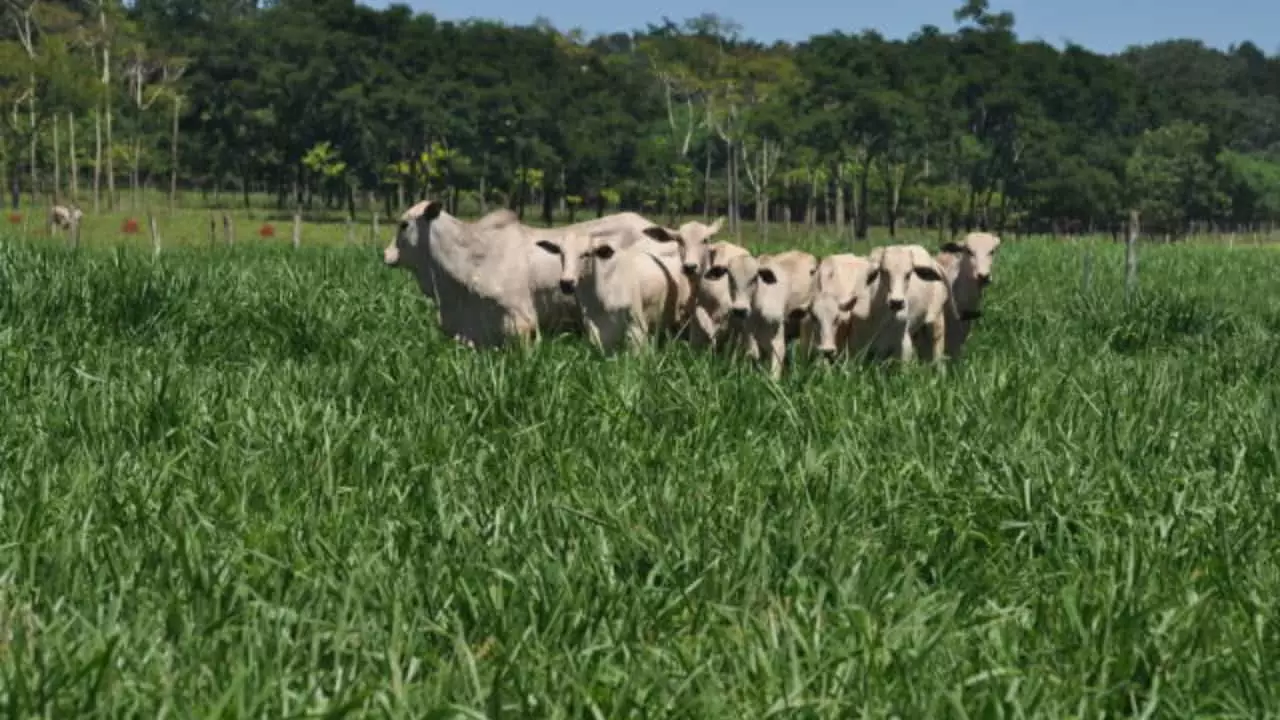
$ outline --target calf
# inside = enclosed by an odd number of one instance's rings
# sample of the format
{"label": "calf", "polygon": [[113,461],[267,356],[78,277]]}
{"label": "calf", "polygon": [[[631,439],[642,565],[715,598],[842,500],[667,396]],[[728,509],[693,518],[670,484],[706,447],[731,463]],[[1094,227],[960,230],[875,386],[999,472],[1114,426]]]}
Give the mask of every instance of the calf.
{"label": "calf", "polygon": [[954,317],[955,307],[943,270],[923,246],[912,244],[881,247],[872,250],[868,258],[874,269],[876,287],[871,303],[869,351],[871,359],[879,360],[896,358],[904,362],[913,360],[917,355],[925,361],[935,361],[943,358],[946,327],[950,316]]}
{"label": "calf", "polygon": [[78,225],[83,217],[82,211],[78,208],[59,205],[54,205],[50,211],[50,222],[55,228],[63,230],[70,230],[74,225]]}
{"label": "calf", "polygon": [[787,343],[799,337],[809,314],[812,299],[813,279],[818,264],[815,255],[801,251],[787,251],[782,253],[762,255],[755,258],[739,256],[731,262],[730,273],[738,278],[732,287],[733,299],[730,312],[744,322],[745,332],[754,344],[753,356],[762,359],[767,365],[771,378],[781,378]]}
{"label": "calf", "polygon": [[624,348],[635,351],[642,347],[650,335],[673,334],[687,322],[692,303],[691,285],[681,271],[678,248],[672,244],[625,232],[589,236],[584,233],[568,233],[555,248],[562,261],[561,291],[575,295],[582,312],[583,325],[589,340],[608,355]]}
{"label": "calf", "polygon": [[751,256],[747,250],[728,241],[706,244],[705,251],[701,251],[694,272],[689,272],[688,266],[683,264],[689,257],[687,250],[689,246],[682,235],[656,225],[644,230],[645,234],[661,242],[677,242],[681,247],[682,268],[692,283],[694,296],[691,321],[688,334],[691,345],[701,348],[710,347],[720,350],[744,349],[747,345],[741,322],[731,315],[732,291],[735,281],[730,272],[731,263],[737,258]]}
{"label": "calf", "polygon": [[992,266],[1001,242],[999,236],[984,232],[968,233],[961,242],[949,242],[942,246],[935,258],[944,271],[952,293],[958,314],[956,321],[948,323],[945,346],[946,357],[955,359],[959,358],[975,321],[982,317],[982,302],[983,290],[992,282]]}
{"label": "calf", "polygon": [[871,313],[871,302],[877,288],[877,270],[868,258],[842,252],[823,258],[818,265],[814,283],[814,294],[805,346],[825,359],[832,360],[838,356],[859,354],[865,348],[870,338],[868,323]]}

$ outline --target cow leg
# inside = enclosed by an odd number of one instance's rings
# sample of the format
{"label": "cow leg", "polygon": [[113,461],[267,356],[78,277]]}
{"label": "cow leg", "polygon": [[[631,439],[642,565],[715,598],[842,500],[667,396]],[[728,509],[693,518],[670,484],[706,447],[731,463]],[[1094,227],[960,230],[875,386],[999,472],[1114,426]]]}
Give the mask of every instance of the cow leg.
{"label": "cow leg", "polygon": [[604,336],[601,326],[595,317],[587,315],[584,319],[584,330],[590,344],[602,351],[605,349]]}
{"label": "cow leg", "polygon": [[714,343],[715,335],[715,323],[705,308],[697,307],[693,313],[693,321],[689,330],[689,342],[692,347],[700,349],[711,347]]}
{"label": "cow leg", "polygon": [[647,323],[644,316],[630,318],[626,325],[625,334],[626,346],[629,353],[636,354],[645,351],[648,334]]}
{"label": "cow leg", "polygon": [[769,353],[769,373],[771,378],[778,381],[782,377],[785,360],[786,347],[785,336],[785,326],[779,326],[775,331],[773,336],[768,343]]}
{"label": "cow leg", "polygon": [[938,318],[929,326],[931,351],[932,360],[936,363],[944,359],[946,352],[946,329],[947,321],[942,318]]}
{"label": "cow leg", "polygon": [[898,359],[903,363],[908,363],[914,360],[916,354],[913,340],[910,333],[904,332],[900,341],[898,348]]}

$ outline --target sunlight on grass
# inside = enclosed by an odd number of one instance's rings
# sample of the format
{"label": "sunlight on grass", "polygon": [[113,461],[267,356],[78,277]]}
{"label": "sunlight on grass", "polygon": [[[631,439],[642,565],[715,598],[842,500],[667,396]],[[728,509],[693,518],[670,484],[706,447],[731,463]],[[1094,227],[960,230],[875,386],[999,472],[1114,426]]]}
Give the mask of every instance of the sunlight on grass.
{"label": "sunlight on grass", "polygon": [[1120,294],[1121,247],[1097,244],[1092,293],[1080,295],[1080,249],[1069,244],[1010,243],[999,261],[987,315],[964,364],[947,372],[800,367],[776,386],[759,373],[685,349],[605,361],[571,338],[525,352],[468,352],[445,343],[407,275],[382,268],[368,248],[288,248],[286,229],[274,247],[173,248],[154,260],[144,249],[65,249],[41,239],[0,243],[0,699],[17,716],[381,714],[419,717],[454,706],[472,715],[758,717],[791,709],[791,716],[1038,717],[1265,715],[1280,701],[1280,631],[1274,616],[1280,450],[1276,277],[1280,262],[1272,251],[1182,246],[1143,248],[1140,299],[1126,307]]}

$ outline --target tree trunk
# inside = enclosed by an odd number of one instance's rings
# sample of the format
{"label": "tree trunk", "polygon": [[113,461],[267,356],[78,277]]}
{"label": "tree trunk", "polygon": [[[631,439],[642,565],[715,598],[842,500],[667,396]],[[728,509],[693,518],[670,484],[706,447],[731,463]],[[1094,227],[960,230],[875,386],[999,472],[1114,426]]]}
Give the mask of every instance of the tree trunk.
{"label": "tree trunk", "polygon": [[171,167],[169,197],[169,208],[172,213],[176,208],[176,204],[178,169],[178,149],[181,96],[174,95],[173,106],[170,155]]}
{"label": "tree trunk", "polygon": [[69,171],[70,191],[72,202],[79,205],[79,188],[78,181],[79,169],[76,148],[75,121],[75,117],[74,113],[68,113],[68,120],[69,144]]}
{"label": "tree trunk", "polygon": [[28,104],[29,118],[29,124],[31,135],[29,151],[30,175],[31,186],[30,190],[32,207],[36,206],[39,189],[38,160],[38,137],[35,108],[35,93],[36,83],[34,73],[31,77],[31,93]]}
{"label": "tree trunk", "polygon": [[712,204],[711,191],[712,166],[710,149],[712,145],[708,144],[705,157],[704,178],[704,193],[703,208],[704,222],[709,221],[711,216],[711,208]]}
{"label": "tree trunk", "polygon": [[805,224],[811,230],[815,227],[817,218],[818,188],[818,174],[811,170],[809,174],[810,183],[809,194],[805,207]]}
{"label": "tree trunk", "polygon": [[860,209],[855,226],[855,239],[862,240],[867,239],[869,222],[868,201],[869,192],[868,187],[869,161],[864,161],[861,173],[858,179],[858,198],[857,203]]}
{"label": "tree trunk", "polygon": [[[845,228],[846,217],[845,204],[845,169],[843,163],[837,162],[833,172],[835,190],[834,195],[834,220],[837,236],[843,237]],[[855,202],[853,210],[856,218],[857,212],[857,207]]]}
{"label": "tree trunk", "polygon": [[59,203],[62,201],[61,192],[62,187],[61,180],[61,157],[59,125],[55,114],[52,131],[53,131],[52,139],[53,145],[54,169],[53,195],[55,203]]}
{"label": "tree trunk", "polygon": [[[107,191],[107,203],[108,209],[115,209],[116,202],[114,164],[111,107],[111,79],[110,46],[108,42],[104,42],[102,53],[103,114],[105,122],[105,148]],[[99,0],[104,3],[99,6],[99,14],[100,28],[104,36],[107,34],[107,24],[105,14],[105,0]]]}
{"label": "tree trunk", "polygon": [[103,149],[103,128],[101,106],[95,108],[95,154],[93,184],[94,210],[95,214],[100,212],[100,205],[101,197],[100,188],[102,173]]}

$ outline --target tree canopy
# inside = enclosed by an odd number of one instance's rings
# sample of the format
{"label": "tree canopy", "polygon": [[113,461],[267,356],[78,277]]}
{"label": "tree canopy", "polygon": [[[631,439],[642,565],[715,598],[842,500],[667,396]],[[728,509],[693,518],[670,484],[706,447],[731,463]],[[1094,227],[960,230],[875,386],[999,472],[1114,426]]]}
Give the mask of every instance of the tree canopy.
{"label": "tree canopy", "polygon": [[1222,52],[1195,40],[1173,39],[1112,55],[1018,39],[1015,15],[969,0],[956,11],[957,32],[926,26],[904,39],[888,39],[873,31],[822,34],[795,45],[746,40],[732,21],[711,14],[593,38],[543,22],[524,27],[485,21],[446,22],[397,4],[380,11],[348,0],[162,0],[5,0],[0,38],[0,145],[10,198],[81,195],[80,173],[92,169],[95,199],[110,208],[121,202],[115,184],[223,194],[227,201],[270,192],[279,206],[395,209],[426,195],[445,197],[456,212],[479,212],[501,204],[542,215],[630,208],[663,216],[700,213],[804,223],[831,223],[862,237],[870,226],[936,228],[940,233],[978,227],[1060,232],[1114,228],[1130,207],[1142,210],[1144,227],[1177,236],[1197,226],[1269,225],[1280,217],[1280,59],[1246,42]]}

